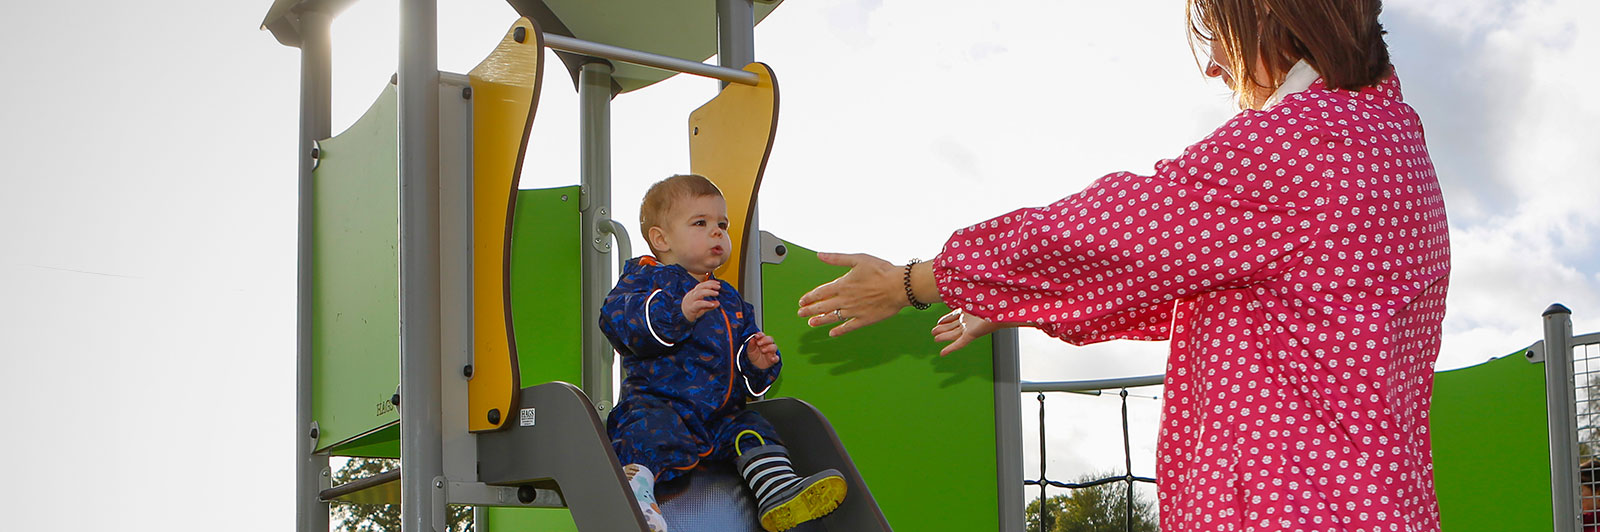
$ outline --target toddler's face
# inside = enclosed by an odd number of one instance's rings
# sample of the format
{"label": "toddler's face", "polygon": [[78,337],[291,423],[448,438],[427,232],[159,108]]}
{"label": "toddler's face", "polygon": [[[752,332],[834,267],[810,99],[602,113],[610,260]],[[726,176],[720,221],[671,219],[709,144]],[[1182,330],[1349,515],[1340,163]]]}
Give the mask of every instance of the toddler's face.
{"label": "toddler's face", "polygon": [[711,272],[726,262],[732,250],[731,239],[727,232],[729,222],[724,198],[718,196],[699,196],[682,200],[673,207],[666,221],[667,225],[661,228],[668,246],[669,253],[662,253],[667,262],[681,265],[691,273],[704,275]]}

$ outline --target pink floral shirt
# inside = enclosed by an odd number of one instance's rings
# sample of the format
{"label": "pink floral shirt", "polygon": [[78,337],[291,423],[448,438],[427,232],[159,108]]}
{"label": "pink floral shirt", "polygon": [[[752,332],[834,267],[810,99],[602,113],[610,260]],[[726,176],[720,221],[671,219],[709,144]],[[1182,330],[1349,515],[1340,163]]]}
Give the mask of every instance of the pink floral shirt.
{"label": "pink floral shirt", "polygon": [[992,321],[1028,323],[1075,345],[1117,339],[1170,340],[1157,468],[1162,531],[1438,531],[1427,419],[1448,283],[1449,247],[1444,205],[1417,114],[1401,100],[1399,83],[1392,75],[1376,87],[1355,91],[1328,90],[1320,80],[1265,111],[1246,110],[1177,157],[1157,163],[1153,176],[1110,173],[1081,192],[1044,207],[1021,209],[961,230],[951,236],[933,268],[944,302]]}

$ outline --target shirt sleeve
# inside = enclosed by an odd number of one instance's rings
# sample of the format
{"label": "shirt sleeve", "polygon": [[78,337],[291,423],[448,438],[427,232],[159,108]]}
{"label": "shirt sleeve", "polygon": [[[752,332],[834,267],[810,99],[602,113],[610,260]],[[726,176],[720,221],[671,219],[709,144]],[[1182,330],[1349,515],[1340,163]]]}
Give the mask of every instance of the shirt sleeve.
{"label": "shirt sleeve", "polygon": [[775,382],[781,372],[782,365],[781,354],[779,362],[764,370],[756,367],[750,363],[747,352],[749,338],[762,331],[756,324],[753,305],[747,302],[742,302],[742,310],[744,315],[750,317],[746,321],[738,336],[742,339],[735,358],[744,383],[744,391],[750,399],[755,399],[765,394]]}
{"label": "shirt sleeve", "polygon": [[951,236],[933,267],[940,294],[947,304],[991,321],[1027,323],[1068,342],[1083,344],[1114,339],[1169,339],[1174,301],[1210,291],[1247,286],[1270,278],[1286,265],[1305,258],[1333,176],[1325,170],[1332,157],[1312,138],[1299,149],[1288,143],[1266,146],[1246,131],[1261,129],[1268,117],[1249,110],[1175,158],[1158,162],[1151,177],[1121,172],[1102,177],[1080,192],[1043,207],[1020,209],[957,231]]}
{"label": "shirt sleeve", "polygon": [[601,309],[599,324],[602,331],[618,352],[625,356],[655,357],[668,353],[680,342],[687,338],[693,332],[693,324],[683,315],[681,306],[682,294],[675,296],[667,290],[648,286],[630,289],[619,286],[607,295]]}

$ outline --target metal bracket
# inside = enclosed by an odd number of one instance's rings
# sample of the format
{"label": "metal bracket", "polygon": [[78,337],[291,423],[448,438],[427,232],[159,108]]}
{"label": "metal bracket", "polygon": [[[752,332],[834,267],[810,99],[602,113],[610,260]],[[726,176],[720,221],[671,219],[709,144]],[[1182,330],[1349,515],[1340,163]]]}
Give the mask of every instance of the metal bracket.
{"label": "metal bracket", "polygon": [[786,258],[788,251],[787,246],[785,241],[769,232],[764,230],[759,233],[760,237],[761,253],[761,262],[764,264],[781,264]]}
{"label": "metal bracket", "polygon": [[1540,340],[1519,351],[1523,354],[1525,360],[1530,363],[1544,363],[1546,359],[1546,352],[1544,340]]}
{"label": "metal bracket", "polygon": [[609,209],[601,206],[595,219],[595,225],[591,228],[592,244],[595,250],[601,253],[610,253],[611,249],[611,240],[608,236],[609,228],[607,222],[611,221],[609,214]]}
{"label": "metal bracket", "polygon": [[435,476],[432,482],[431,497],[431,525],[434,532],[449,532],[448,521],[449,514],[448,503],[448,494],[445,487],[446,479],[441,476]]}
{"label": "metal bracket", "polygon": [[[450,504],[505,507],[552,508],[563,508],[567,506],[559,493],[555,490],[528,486],[519,487],[511,486],[497,486],[476,482],[466,482],[446,481],[447,500]],[[533,491],[533,499],[529,502],[522,502],[518,491]]]}
{"label": "metal bracket", "polygon": [[617,268],[616,275],[620,275],[624,268],[628,259],[632,258],[631,241],[626,228],[619,222],[606,216],[606,210],[601,208],[601,217],[596,220],[598,231],[602,236],[597,240],[597,244],[603,240],[606,245],[602,248],[597,247],[601,253],[609,253],[611,240],[615,240],[619,252],[617,256]]}

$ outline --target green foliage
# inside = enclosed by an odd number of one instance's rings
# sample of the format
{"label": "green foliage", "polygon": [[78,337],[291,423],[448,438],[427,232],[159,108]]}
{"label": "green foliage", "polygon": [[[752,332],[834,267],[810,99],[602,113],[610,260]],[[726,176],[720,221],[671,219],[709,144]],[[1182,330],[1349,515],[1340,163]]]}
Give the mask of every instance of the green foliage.
{"label": "green foliage", "polygon": [[[1132,528],[1127,527],[1127,484],[1123,482],[1114,482],[1093,487],[1071,490],[1064,494],[1049,497],[1044,501],[1048,511],[1041,526],[1040,500],[1036,498],[1026,508],[1026,531],[1031,532],[1113,532],[1117,531],[1148,532],[1157,532],[1158,528],[1156,515],[1152,503],[1134,492]],[[1082,477],[1075,483],[1082,483],[1115,475],[1107,473]]]}
{"label": "green foliage", "polygon": [[[336,530],[343,532],[401,532],[401,510],[399,504],[359,504],[335,501],[329,505],[336,523]],[[351,481],[376,475],[399,466],[399,460],[383,458],[359,458],[352,458],[334,474],[333,484],[337,486]],[[465,532],[472,527],[472,508],[468,506],[449,506],[448,532]]]}

